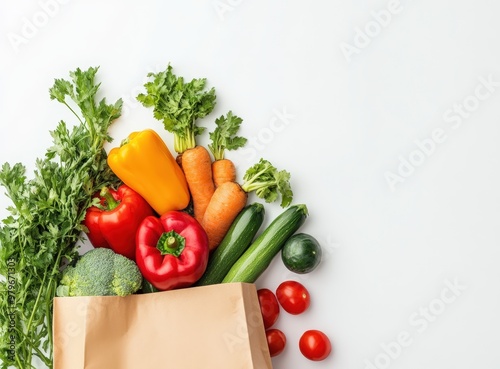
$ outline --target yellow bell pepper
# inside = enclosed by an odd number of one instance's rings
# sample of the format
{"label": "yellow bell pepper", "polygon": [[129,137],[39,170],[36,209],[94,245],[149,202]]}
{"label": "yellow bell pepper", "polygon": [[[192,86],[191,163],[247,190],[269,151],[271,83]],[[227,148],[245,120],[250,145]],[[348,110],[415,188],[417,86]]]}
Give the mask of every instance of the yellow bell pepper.
{"label": "yellow bell pepper", "polygon": [[122,143],[120,147],[115,147],[109,152],[107,161],[110,168],[123,182],[142,196],[160,216],[169,210],[182,210],[188,206],[190,199],[190,194],[184,174],[161,137],[152,129],[131,133]]}

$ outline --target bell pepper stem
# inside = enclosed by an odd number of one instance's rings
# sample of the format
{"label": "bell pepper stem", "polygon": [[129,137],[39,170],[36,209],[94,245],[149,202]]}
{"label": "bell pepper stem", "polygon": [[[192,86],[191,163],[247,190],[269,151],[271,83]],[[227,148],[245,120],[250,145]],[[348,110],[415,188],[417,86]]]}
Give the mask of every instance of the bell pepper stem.
{"label": "bell pepper stem", "polygon": [[169,254],[178,257],[182,252],[185,246],[185,238],[174,231],[164,232],[160,237],[157,243],[156,247],[161,253],[163,255]]}
{"label": "bell pepper stem", "polygon": [[178,245],[179,246],[177,241],[175,237],[171,236],[169,238],[168,236],[166,243],[169,249],[177,249]]}
{"label": "bell pepper stem", "polygon": [[104,197],[105,200],[107,205],[107,210],[112,210],[116,208],[120,203],[119,201],[115,200],[111,193],[109,192],[109,188],[107,187],[103,187],[100,193],[101,196]]}
{"label": "bell pepper stem", "polygon": [[120,146],[121,147],[122,147],[126,145],[130,142],[130,139],[128,138],[126,138],[122,140]]}

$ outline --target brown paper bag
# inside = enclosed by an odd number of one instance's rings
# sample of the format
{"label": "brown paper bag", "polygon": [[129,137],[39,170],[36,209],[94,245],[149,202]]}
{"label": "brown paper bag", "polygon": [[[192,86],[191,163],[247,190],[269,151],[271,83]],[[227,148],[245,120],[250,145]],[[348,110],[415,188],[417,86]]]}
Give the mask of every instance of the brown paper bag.
{"label": "brown paper bag", "polygon": [[184,369],[273,369],[266,339],[255,284],[230,283],[123,297],[74,297],[54,298],[54,369],[159,369],[163,368]]}

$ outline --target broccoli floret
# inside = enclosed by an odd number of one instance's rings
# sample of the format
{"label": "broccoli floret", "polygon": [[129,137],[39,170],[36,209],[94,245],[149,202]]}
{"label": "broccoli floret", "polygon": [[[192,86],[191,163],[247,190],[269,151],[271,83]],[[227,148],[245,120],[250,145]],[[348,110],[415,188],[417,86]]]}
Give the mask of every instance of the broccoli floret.
{"label": "broccoli floret", "polygon": [[57,296],[111,296],[113,295],[124,296],[132,294],[138,291],[142,283],[142,276],[135,262],[107,248],[96,248],[84,254],[77,262],[75,266],[69,266],[64,270],[60,285],[57,289]]}

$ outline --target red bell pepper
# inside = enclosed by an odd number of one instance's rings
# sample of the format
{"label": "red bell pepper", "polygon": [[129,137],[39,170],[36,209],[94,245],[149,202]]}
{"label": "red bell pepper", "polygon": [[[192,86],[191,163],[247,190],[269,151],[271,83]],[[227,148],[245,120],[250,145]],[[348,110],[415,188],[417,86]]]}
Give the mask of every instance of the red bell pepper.
{"label": "red bell pepper", "polygon": [[168,211],[159,218],[152,216],[146,217],[138,228],[136,238],[136,262],[145,279],[159,290],[169,290],[189,286],[195,283],[201,277],[205,270],[208,262],[209,251],[207,234],[198,221],[188,214],[180,211]]}
{"label": "red bell pepper", "polygon": [[120,185],[116,191],[105,187],[98,196],[100,204],[91,207],[87,210],[84,223],[88,230],[87,236],[94,247],[102,247],[109,248],[117,253],[125,256],[135,261],[136,236],[136,232],[142,221],[148,216],[152,216],[154,212],[151,206],[136,192],[126,185]]}

